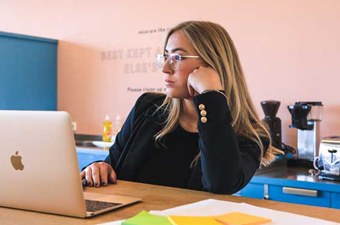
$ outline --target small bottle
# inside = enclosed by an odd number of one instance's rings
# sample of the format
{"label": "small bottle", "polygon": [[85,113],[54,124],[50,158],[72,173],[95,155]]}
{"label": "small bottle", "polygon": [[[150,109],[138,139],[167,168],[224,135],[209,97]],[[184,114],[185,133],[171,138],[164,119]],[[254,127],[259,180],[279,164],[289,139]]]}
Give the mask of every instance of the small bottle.
{"label": "small bottle", "polygon": [[111,142],[112,138],[112,123],[110,119],[109,115],[106,115],[105,119],[103,123],[103,142]]}
{"label": "small bottle", "polygon": [[122,121],[120,116],[118,115],[117,114],[115,121],[113,133],[113,136],[116,136],[121,129],[122,125]]}

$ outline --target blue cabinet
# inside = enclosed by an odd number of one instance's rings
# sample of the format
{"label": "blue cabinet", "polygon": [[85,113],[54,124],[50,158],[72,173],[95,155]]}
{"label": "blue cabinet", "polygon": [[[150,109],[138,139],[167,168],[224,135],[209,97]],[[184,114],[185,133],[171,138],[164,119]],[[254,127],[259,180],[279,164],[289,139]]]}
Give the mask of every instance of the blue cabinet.
{"label": "blue cabinet", "polygon": [[329,207],[331,207],[330,201],[331,199],[331,194],[330,192],[311,189],[298,188],[294,187],[286,187],[274,185],[269,185],[269,189],[268,192],[270,200],[300,204],[306,204],[314,206]]}
{"label": "blue cabinet", "polygon": [[264,184],[254,183],[250,183],[244,188],[243,188],[241,192],[241,196],[255,198],[259,199],[263,199],[264,197]]}
{"label": "blue cabinet", "polygon": [[58,41],[56,40],[16,34],[0,32],[0,109],[13,110],[57,110],[57,49]]}
{"label": "blue cabinet", "polygon": [[86,166],[92,162],[105,159],[109,153],[107,150],[91,149],[85,148],[81,148],[77,147],[76,149],[77,153],[79,167],[79,171],[81,171],[82,168]]}
{"label": "blue cabinet", "polygon": [[289,168],[283,167],[279,169],[276,168],[271,171],[261,172],[255,175],[248,185],[242,189],[240,195],[246,197],[271,200],[292,203],[301,204],[324,207],[340,209],[340,183],[331,181],[319,180],[318,177],[313,177],[308,174],[307,169],[303,168],[300,169],[296,168]]}
{"label": "blue cabinet", "polygon": [[340,193],[331,193],[331,208],[335,208],[340,209]]}

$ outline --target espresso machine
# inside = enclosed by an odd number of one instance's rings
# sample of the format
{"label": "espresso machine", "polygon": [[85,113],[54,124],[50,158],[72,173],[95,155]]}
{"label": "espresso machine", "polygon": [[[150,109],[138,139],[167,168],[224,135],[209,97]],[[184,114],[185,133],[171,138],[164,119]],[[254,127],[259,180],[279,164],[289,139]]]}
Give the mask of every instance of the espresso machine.
{"label": "espresso machine", "polygon": [[297,157],[290,160],[287,163],[292,166],[304,166],[308,167],[313,168],[313,162],[315,158],[319,155],[320,135],[320,123],[322,119],[322,109],[323,107],[322,102],[296,102],[295,105],[288,106],[288,109],[291,115],[292,123],[289,127],[297,129]]}

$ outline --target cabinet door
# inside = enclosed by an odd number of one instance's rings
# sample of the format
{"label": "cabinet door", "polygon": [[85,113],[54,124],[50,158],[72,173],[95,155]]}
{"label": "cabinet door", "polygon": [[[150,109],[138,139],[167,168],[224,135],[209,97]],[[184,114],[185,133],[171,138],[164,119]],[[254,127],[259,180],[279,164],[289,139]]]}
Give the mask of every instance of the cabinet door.
{"label": "cabinet door", "polygon": [[331,208],[333,208],[340,209],[340,193],[332,193],[331,196]]}
{"label": "cabinet door", "polygon": [[277,201],[308,205],[326,207],[330,207],[331,201],[331,194],[330,192],[314,190],[310,189],[306,189],[291,187],[286,187],[273,185],[269,185],[269,199]]}
{"label": "cabinet door", "polygon": [[264,184],[254,183],[249,183],[248,185],[241,190],[241,196],[245,197],[249,197],[253,198],[262,199],[264,196]]}
{"label": "cabinet door", "polygon": [[57,40],[0,32],[0,109],[19,110],[57,110]]}

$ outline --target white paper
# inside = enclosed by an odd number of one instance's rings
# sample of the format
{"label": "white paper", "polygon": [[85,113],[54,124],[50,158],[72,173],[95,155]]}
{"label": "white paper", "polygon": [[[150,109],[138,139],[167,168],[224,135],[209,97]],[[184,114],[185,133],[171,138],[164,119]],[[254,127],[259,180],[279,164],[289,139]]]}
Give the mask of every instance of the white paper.
{"label": "white paper", "polygon": [[[149,212],[152,214],[157,215],[167,216],[171,215],[184,216],[211,216],[224,214],[232,212],[240,212],[267,218],[271,219],[273,221],[270,223],[266,223],[266,225],[290,225],[294,224],[303,225],[340,225],[338,223],[295,214],[263,208],[244,203],[235,203],[231,202],[212,199],[209,199],[173,208],[161,211],[157,211],[153,210]],[[121,225],[122,220],[118,221],[101,224],[102,225]]]}
{"label": "white paper", "polygon": [[121,223],[125,220],[118,220],[120,221],[116,221],[104,223],[98,224],[99,225],[121,225]]}
{"label": "white paper", "polygon": [[232,212],[240,212],[257,216],[268,218],[273,221],[270,223],[266,223],[266,225],[290,225],[294,224],[303,225],[335,225],[339,223],[337,223],[300,215],[279,211],[259,207],[244,203],[236,203],[211,199],[207,199],[202,201],[191,204],[178,207],[161,211],[150,211],[150,213],[157,215],[170,216],[168,215],[189,216],[210,216],[219,215]]}

